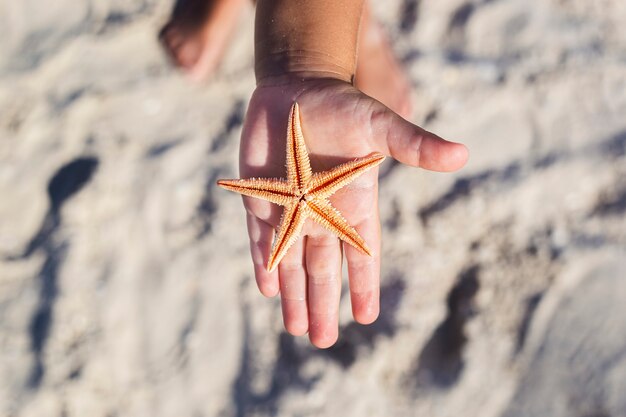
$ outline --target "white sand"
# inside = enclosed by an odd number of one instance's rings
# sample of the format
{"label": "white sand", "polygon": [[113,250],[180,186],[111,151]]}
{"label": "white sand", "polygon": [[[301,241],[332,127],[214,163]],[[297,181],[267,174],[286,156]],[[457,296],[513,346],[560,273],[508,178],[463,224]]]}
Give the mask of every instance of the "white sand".
{"label": "white sand", "polygon": [[[168,66],[155,39],[172,6],[153,0],[61,1],[0,0],[0,416],[448,416],[536,416],[613,417],[626,415],[626,249],[626,2],[617,0],[388,1],[376,3],[375,10],[392,34],[398,54],[406,60],[418,100],[414,120],[429,129],[469,145],[472,157],[468,167],[455,175],[429,173],[398,165],[382,167],[380,199],[384,239],[382,315],[376,324],[366,327],[352,324],[348,299],[342,303],[340,341],[334,349],[318,352],[304,339],[283,334],[279,301],[263,299],[254,286],[246,239],[244,213],[239,197],[215,188],[215,178],[235,176],[241,122],[254,82],[252,70],[252,15],[248,14],[217,78],[204,86],[193,85]],[[401,17],[412,5],[418,8],[416,21]],[[66,178],[85,180],[72,190]],[[31,253],[19,258],[32,240]]]}

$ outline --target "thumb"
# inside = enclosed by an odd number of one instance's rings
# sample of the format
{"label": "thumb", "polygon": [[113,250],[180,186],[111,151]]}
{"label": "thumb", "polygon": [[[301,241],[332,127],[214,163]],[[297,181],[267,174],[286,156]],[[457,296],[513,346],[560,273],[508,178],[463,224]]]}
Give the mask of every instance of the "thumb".
{"label": "thumb", "polygon": [[402,163],[416,167],[420,167],[428,170],[444,172],[456,171],[465,165],[469,156],[468,149],[462,144],[448,141],[407,121],[380,103],[380,107],[373,106],[370,120],[375,148],[379,151],[392,157]]}

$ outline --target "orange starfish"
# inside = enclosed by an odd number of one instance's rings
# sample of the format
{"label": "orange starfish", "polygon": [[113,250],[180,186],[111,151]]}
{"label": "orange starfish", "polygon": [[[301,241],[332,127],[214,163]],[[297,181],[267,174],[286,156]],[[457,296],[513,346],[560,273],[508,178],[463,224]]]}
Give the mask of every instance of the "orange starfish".
{"label": "orange starfish", "polygon": [[217,184],[225,189],[249,196],[262,199],[285,207],[271,253],[268,260],[267,271],[272,272],[299,236],[306,219],[310,218],[320,224],[343,240],[371,257],[371,252],[362,238],[357,232],[330,203],[329,198],[338,190],[351,182],[363,173],[380,164],[385,159],[384,155],[377,153],[345,163],[327,171],[312,174],[309,157],[301,129],[299,109],[298,103],[294,103],[290,111],[287,136],[287,179],[256,178],[246,179],[218,180]]}

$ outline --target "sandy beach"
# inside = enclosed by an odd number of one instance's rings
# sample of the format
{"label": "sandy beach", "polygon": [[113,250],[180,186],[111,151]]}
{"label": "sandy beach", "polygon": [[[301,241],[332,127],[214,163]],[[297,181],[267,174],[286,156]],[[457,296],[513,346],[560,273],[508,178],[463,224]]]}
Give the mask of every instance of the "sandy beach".
{"label": "sandy beach", "polygon": [[295,338],[284,332],[279,299],[265,299],[256,289],[249,254],[244,211],[240,197],[215,187],[216,178],[238,178],[237,161],[242,122],[255,83],[253,69],[253,9],[244,15],[218,73],[204,84],[193,83],[169,64],[156,37],[171,12],[172,3],[149,0],[61,0],[49,3],[0,0],[0,417],[242,416],[626,417],[626,29],[626,2],[619,0],[437,0],[391,0],[372,4],[412,80],[415,108],[411,121],[470,147],[471,158],[465,169],[453,174],[426,172],[387,160],[380,168],[380,204],[383,238],[381,316],[372,326],[353,323],[347,292],[341,299],[339,342],[329,350],[314,349],[306,337]]}

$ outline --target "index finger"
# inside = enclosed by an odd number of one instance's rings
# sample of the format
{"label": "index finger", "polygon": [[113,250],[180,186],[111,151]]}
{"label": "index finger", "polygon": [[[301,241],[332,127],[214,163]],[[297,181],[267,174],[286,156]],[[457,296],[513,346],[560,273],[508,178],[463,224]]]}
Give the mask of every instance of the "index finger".
{"label": "index finger", "polygon": [[370,200],[371,207],[365,212],[369,213],[355,228],[367,244],[371,253],[370,257],[350,245],[344,243],[344,251],[347,261],[351,302],[353,315],[356,321],[362,324],[369,324],[377,319],[379,312],[380,274],[380,258],[381,236],[377,198],[377,186],[374,197]]}

